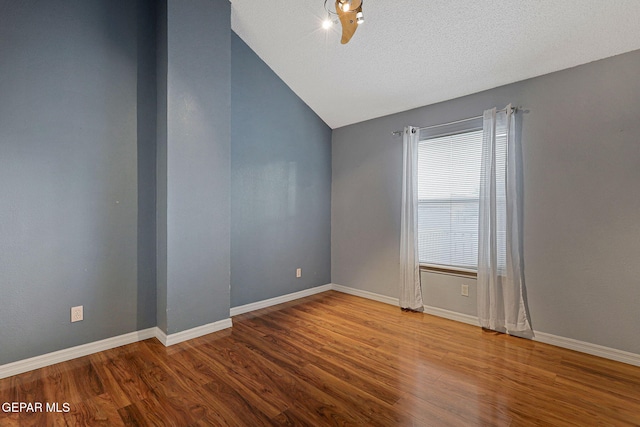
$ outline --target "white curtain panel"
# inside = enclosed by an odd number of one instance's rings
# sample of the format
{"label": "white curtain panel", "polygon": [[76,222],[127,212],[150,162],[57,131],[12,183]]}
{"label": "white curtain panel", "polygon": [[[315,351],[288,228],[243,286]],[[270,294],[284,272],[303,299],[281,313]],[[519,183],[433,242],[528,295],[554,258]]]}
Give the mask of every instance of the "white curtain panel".
{"label": "white curtain panel", "polygon": [[477,300],[479,321],[482,327],[524,337],[531,337],[532,333],[524,299],[524,279],[521,262],[521,239],[519,223],[519,183],[521,172],[516,150],[515,124],[511,104],[503,110],[485,110],[483,118],[483,138],[481,176],[479,192],[479,238],[477,284]]}
{"label": "white curtain panel", "polygon": [[419,129],[410,126],[405,128],[403,135],[403,172],[401,218],[400,255],[400,286],[399,299],[400,307],[416,311],[423,311],[422,293],[420,283],[420,277],[418,251],[417,221],[418,207],[417,169]]}

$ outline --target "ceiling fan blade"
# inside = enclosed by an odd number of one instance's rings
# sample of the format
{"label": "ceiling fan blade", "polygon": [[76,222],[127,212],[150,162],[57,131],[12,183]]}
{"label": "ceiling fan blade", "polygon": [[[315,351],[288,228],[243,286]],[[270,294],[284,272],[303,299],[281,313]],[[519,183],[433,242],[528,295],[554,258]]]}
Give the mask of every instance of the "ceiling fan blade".
{"label": "ceiling fan blade", "polygon": [[358,26],[356,18],[357,11],[361,11],[362,4],[362,0],[352,0],[350,10],[346,12],[341,9],[340,5],[340,1],[336,0],[335,4],[335,8],[342,26],[342,34],[341,43],[344,44],[348,43],[354,34]]}

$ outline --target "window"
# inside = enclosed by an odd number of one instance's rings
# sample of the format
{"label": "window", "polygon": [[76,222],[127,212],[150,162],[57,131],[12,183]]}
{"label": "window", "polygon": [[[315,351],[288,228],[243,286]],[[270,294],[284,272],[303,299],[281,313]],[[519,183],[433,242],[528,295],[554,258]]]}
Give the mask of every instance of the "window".
{"label": "window", "polygon": [[476,270],[478,255],[478,232],[479,198],[482,144],[482,118],[455,124],[457,129],[449,125],[422,130],[418,147],[418,235],[420,264]]}

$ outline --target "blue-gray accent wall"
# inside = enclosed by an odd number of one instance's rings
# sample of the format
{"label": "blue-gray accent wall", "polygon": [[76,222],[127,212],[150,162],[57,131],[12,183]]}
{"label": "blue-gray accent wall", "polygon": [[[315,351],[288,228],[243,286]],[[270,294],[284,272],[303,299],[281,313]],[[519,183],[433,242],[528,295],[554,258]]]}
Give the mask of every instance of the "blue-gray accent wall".
{"label": "blue-gray accent wall", "polygon": [[156,183],[157,95],[156,61],[157,9],[152,0],[137,2],[137,56],[137,139],[138,153],[137,157],[138,177],[138,216],[137,220],[138,234],[138,257],[137,330],[156,326],[156,300],[157,296],[156,257]]}
{"label": "blue-gray accent wall", "polygon": [[[74,2],[54,1],[0,1],[0,301],[0,364],[9,362],[154,326],[155,319],[154,176],[155,113],[154,82],[154,30],[152,2],[86,0]],[[85,321],[70,324],[70,306],[84,305]]]}
{"label": "blue-gray accent wall", "polygon": [[[331,277],[331,129],[233,32],[231,39],[232,51],[232,138],[231,161],[232,165],[231,200],[231,306],[234,307],[299,291],[330,283]],[[296,268],[302,268],[302,278],[296,278]]]}
{"label": "blue-gray accent wall", "polygon": [[156,209],[155,213],[156,235],[156,279],[157,327],[166,332],[167,328],[167,64],[167,0],[159,0],[156,14],[157,18],[156,47],[156,97],[157,103],[156,110],[157,114],[156,129]]}
{"label": "blue-gray accent wall", "polygon": [[163,180],[158,199],[162,202],[158,209],[166,209],[166,216],[157,222],[167,240],[158,240],[161,256],[158,261],[159,276],[167,281],[161,285],[165,311],[158,313],[160,327],[168,334],[174,333],[228,318],[230,306],[230,126],[231,119],[230,98],[231,47],[230,42],[230,3],[225,0],[167,0],[166,6],[166,35],[166,92],[160,102],[167,102],[159,109],[166,110],[166,135],[161,136],[163,147],[157,152],[166,157],[158,160],[158,171]]}
{"label": "blue-gray accent wall", "polygon": [[[59,0],[45,2],[0,0],[0,253],[0,287],[3,305],[0,315],[0,365],[11,362],[155,326],[169,334],[228,318],[230,306],[253,302],[330,283],[331,130],[230,30],[230,3],[224,0],[182,2],[175,0],[89,0],[75,3]],[[84,305],[85,321],[70,323],[70,306]],[[302,278],[295,279],[295,268],[302,268]]]}

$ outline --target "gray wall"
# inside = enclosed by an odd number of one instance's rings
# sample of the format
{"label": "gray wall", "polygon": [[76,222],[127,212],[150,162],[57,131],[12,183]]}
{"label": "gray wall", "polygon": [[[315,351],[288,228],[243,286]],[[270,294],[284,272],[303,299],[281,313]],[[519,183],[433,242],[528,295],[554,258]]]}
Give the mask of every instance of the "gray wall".
{"label": "gray wall", "polygon": [[[232,148],[231,293],[231,306],[238,306],[330,283],[331,129],[280,80],[270,68],[236,35],[232,34]],[[302,268],[302,278],[295,278],[295,268]]]}
{"label": "gray wall", "polygon": [[158,188],[159,210],[166,208],[166,216],[159,214],[157,226],[163,230],[158,240],[158,259],[159,279],[167,281],[159,286],[159,293],[167,301],[159,303],[159,326],[169,334],[228,318],[230,305],[230,144],[230,3],[225,0],[195,0],[188,2],[177,0],[167,0],[166,5],[166,26],[166,94],[159,94],[159,99],[167,104],[158,109],[166,111],[166,134],[159,137],[158,153],[164,157],[158,160],[158,173],[163,177]]}
{"label": "gray wall", "polygon": [[[154,186],[152,163],[138,157],[153,155],[155,101],[149,90],[153,83],[140,83],[141,74],[153,67],[153,24],[145,2],[88,0],[80,2],[56,1],[0,1],[0,293],[3,305],[0,315],[0,364],[129,332],[155,324],[154,254],[153,227],[138,227],[139,223],[152,218],[153,200],[140,192]],[[84,305],[85,321],[70,324],[70,306]],[[151,306],[140,303],[147,298]]]}
{"label": "gray wall", "polygon": [[[534,330],[640,354],[640,325],[638,321],[640,263],[640,198],[638,190],[640,173],[640,50],[630,53],[461,98],[337,129],[333,131],[332,236],[332,282],[397,298],[401,173],[401,140],[390,133],[407,125],[427,126],[479,115],[484,109],[513,103],[526,109],[521,118],[524,171],[524,255],[526,287]],[[459,295],[462,279],[430,274],[424,276],[425,304],[469,314],[475,314],[475,286],[471,287],[468,299]]]}

